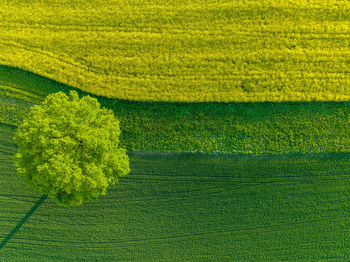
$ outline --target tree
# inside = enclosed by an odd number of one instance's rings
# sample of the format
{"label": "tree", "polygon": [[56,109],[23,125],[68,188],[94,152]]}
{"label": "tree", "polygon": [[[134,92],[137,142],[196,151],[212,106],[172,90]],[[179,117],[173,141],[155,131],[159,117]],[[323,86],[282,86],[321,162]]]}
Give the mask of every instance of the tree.
{"label": "tree", "polygon": [[124,148],[119,148],[119,137],[120,133],[119,122],[115,117],[112,110],[101,108],[97,100],[87,95],[80,100],[76,91],[71,91],[69,96],[61,92],[48,95],[42,104],[33,106],[26,117],[18,128],[14,138],[18,145],[18,151],[15,157],[15,164],[19,174],[24,177],[25,184],[48,196],[64,206],[81,205],[84,201],[97,199],[101,195],[105,195],[106,191],[109,186],[118,182],[118,178],[126,175],[130,172],[129,165],[129,159]]}

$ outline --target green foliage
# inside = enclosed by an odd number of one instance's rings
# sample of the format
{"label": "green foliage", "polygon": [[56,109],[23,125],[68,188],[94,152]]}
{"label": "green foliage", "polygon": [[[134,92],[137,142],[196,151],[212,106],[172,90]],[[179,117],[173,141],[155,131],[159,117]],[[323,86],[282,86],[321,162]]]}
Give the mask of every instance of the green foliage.
{"label": "green foliage", "polygon": [[248,0],[201,0],[176,1],[172,0],[141,1],[137,0],[103,0],[85,1],[77,0],[63,1],[59,0],[41,1],[14,1],[0,1],[0,63],[26,69],[88,92],[109,97],[140,101],[225,102],[292,101],[344,101],[350,99],[349,56],[349,1],[329,0]]}
{"label": "green foliage", "polygon": [[25,183],[54,199],[60,204],[68,206],[81,204],[87,200],[93,200],[106,193],[107,188],[118,181],[118,177],[125,176],[129,171],[129,164],[125,149],[119,148],[119,137],[120,133],[119,122],[115,117],[112,110],[102,108],[96,99],[87,96],[80,99],[75,91],[71,91],[69,97],[61,92],[54,94],[48,95],[42,104],[33,106],[26,117],[18,128],[15,139],[18,145],[18,152],[15,157],[15,162],[19,174],[24,176]]}

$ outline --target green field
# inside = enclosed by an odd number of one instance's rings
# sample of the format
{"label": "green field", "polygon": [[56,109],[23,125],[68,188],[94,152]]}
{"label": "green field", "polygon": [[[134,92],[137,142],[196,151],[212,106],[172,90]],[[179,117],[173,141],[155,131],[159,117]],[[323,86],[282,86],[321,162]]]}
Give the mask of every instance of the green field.
{"label": "green field", "polygon": [[175,154],[136,153],[130,154],[132,172],[109,190],[106,196],[93,203],[86,203],[79,207],[69,208],[60,207],[50,199],[46,199],[25,221],[20,229],[13,231],[42,196],[24,187],[22,178],[16,174],[11,158],[16,149],[11,139],[14,129],[3,124],[0,128],[1,135],[0,166],[0,242],[7,238],[12,230],[11,237],[0,252],[1,261],[36,261],[246,261],[347,261],[350,257],[350,222],[349,217],[350,199],[350,156],[346,154],[327,154],[266,156]]}
{"label": "green field", "polygon": [[202,102],[223,101],[227,102],[290,101],[348,101],[350,97],[349,62],[349,22],[350,2],[335,0],[324,1],[320,0],[238,0],[204,1],[152,0],[147,2],[138,0],[96,0],[92,1],[70,0],[60,1],[56,0],[38,1],[4,0],[0,2],[0,64],[19,67],[95,94],[123,99],[143,101]]}

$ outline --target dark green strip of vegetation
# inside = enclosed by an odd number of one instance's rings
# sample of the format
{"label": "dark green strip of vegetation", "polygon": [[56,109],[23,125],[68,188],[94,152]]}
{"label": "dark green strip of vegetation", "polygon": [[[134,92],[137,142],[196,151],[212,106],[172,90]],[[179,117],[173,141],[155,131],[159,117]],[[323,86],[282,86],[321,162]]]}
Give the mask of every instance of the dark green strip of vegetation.
{"label": "dark green strip of vegetation", "polygon": [[[289,153],[318,153],[349,152],[350,144],[350,123],[349,119],[350,107],[350,102],[320,102],[258,103],[175,103],[153,102],[136,102],[95,96],[103,106],[113,109],[116,115],[120,119],[122,131],[121,142],[128,151],[180,152],[235,153],[270,154]],[[28,72],[18,69],[0,66],[0,85],[7,87],[0,89],[0,121],[12,125],[18,125],[30,106],[43,100],[47,94],[61,91],[68,93],[72,88]],[[81,96],[89,94],[75,89]]]}

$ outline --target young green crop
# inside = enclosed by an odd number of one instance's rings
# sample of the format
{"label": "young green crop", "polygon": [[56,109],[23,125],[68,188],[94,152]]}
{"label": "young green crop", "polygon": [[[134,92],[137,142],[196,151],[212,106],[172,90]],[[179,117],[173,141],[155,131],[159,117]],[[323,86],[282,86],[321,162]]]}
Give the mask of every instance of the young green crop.
{"label": "young green crop", "polygon": [[79,205],[88,200],[95,200],[101,195],[105,195],[107,188],[117,182],[119,177],[124,176],[129,173],[129,161],[124,149],[119,147],[119,137],[120,133],[119,124],[112,111],[102,108],[95,98],[85,97],[79,100],[78,94],[72,90],[69,97],[61,92],[47,96],[42,104],[33,106],[24,120],[19,126],[14,139],[18,145],[18,151],[15,157],[15,163],[19,174],[23,176],[27,185],[52,198],[60,204],[68,206]]}
{"label": "young green crop", "polygon": [[[48,198],[25,223],[0,252],[7,261],[24,261],[28,262],[47,261],[214,261],[328,261],[348,261],[350,250],[350,228],[349,224],[350,194],[350,159],[348,154],[330,154],[266,156],[241,156],[227,155],[221,156],[197,154],[136,154],[129,154],[132,175],[121,178],[118,187],[114,187],[96,202],[86,203],[79,207],[62,208]],[[41,196],[31,191],[23,185],[21,177],[16,174],[11,158],[3,155],[0,150],[0,233],[0,242],[11,232]],[[1,142],[0,146],[15,150],[14,146]],[[0,126],[0,141],[3,137],[3,131]]]}

